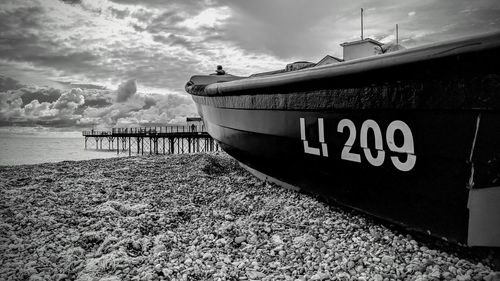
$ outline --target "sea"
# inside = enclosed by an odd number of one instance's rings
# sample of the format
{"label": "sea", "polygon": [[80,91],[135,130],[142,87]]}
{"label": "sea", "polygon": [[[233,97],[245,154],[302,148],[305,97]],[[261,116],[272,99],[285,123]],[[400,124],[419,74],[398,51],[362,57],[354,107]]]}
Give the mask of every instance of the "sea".
{"label": "sea", "polygon": [[[71,160],[72,161],[93,159],[118,157],[116,151],[98,150],[95,149],[95,142],[89,142],[90,147],[86,150],[84,137],[70,134],[29,134],[7,133],[4,132],[0,134],[0,166],[11,165],[36,164],[50,162],[55,162]],[[126,156],[126,153],[121,153],[120,157]],[[105,148],[106,142],[103,142],[103,148]]]}

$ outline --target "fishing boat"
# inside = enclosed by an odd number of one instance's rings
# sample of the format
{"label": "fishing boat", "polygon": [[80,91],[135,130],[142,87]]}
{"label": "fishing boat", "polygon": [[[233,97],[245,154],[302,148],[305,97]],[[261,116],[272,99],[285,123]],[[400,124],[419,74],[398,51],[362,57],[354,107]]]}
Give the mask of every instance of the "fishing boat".
{"label": "fishing boat", "polygon": [[344,59],[325,57],[322,63],[297,62],[281,70],[241,77],[225,74],[192,76],[185,89],[192,97],[209,133],[226,152],[255,174],[285,186],[307,190],[333,201],[394,223],[412,231],[416,231],[468,246],[500,247],[500,32],[385,53],[381,43],[368,38],[353,42],[344,43]]}

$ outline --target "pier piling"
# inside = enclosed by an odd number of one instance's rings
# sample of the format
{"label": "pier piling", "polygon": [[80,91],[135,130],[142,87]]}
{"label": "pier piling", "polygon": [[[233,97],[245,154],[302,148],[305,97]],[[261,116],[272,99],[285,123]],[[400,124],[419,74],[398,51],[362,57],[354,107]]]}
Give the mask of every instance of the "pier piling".
{"label": "pier piling", "polygon": [[[205,130],[204,126],[177,126],[152,127],[128,128],[114,128],[110,131],[83,131],[82,134],[85,139],[85,149],[93,146],[92,142],[88,144],[89,140],[94,140],[96,150],[103,150],[103,142],[105,139],[108,143],[104,150],[111,151],[116,150],[116,154],[127,153],[130,157],[133,154],[140,155],[144,155],[144,150],[149,151],[149,154],[173,154],[218,151],[219,147]],[[114,145],[116,140],[116,148]]]}

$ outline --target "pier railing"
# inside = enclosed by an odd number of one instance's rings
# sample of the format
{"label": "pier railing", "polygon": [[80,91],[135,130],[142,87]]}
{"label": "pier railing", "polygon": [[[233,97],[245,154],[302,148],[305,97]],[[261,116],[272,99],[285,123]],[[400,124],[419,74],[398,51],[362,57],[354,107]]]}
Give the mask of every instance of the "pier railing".
{"label": "pier railing", "polygon": [[111,131],[96,131],[98,130],[83,131],[82,134],[84,136],[101,136],[124,135],[150,135],[165,134],[188,133],[206,133],[204,125],[193,125],[189,126],[181,125],[171,125],[167,126],[145,127],[118,128],[112,128]]}
{"label": "pier railing", "polygon": [[113,134],[110,132],[112,131],[99,131],[91,130],[89,131],[83,131],[82,134],[84,136],[105,136]]}

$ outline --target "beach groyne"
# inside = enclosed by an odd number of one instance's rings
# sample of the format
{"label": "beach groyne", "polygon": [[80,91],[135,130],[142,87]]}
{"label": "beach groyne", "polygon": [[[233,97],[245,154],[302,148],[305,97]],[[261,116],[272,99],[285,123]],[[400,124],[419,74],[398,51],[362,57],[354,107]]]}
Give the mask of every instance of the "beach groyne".
{"label": "beach groyne", "polygon": [[119,158],[8,167],[0,167],[0,224],[1,280],[277,280],[497,280],[489,264],[489,258],[479,259],[475,256],[442,249],[416,240],[407,234],[398,232],[356,213],[327,205],[306,194],[284,189],[255,178],[224,153],[217,152],[209,154],[193,154]]}

